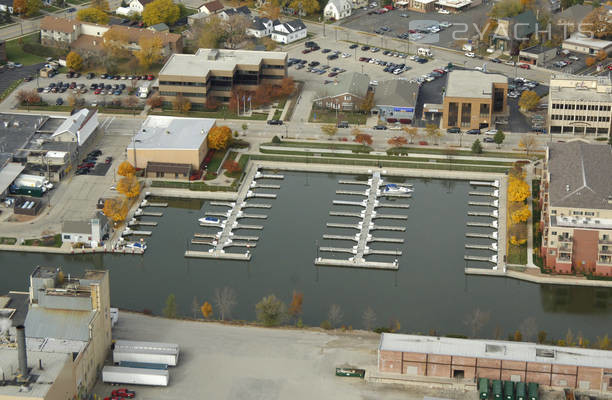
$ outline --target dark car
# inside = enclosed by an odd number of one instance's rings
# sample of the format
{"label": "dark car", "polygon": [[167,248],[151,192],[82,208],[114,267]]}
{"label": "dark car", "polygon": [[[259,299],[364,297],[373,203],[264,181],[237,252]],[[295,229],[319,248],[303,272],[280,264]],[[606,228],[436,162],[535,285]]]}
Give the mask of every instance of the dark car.
{"label": "dark car", "polygon": [[330,49],[326,48],[321,51],[323,53],[328,53],[332,50]]}
{"label": "dark car", "polygon": [[501,63],[502,61],[498,58],[492,58],[491,61],[495,63]]}
{"label": "dark car", "polygon": [[269,125],[282,125],[284,121],[276,119],[270,119],[272,120],[268,120],[267,123]]}
{"label": "dark car", "polygon": [[316,42],[312,41],[308,41],[305,43],[305,47],[310,48],[314,47],[318,47],[318,44]]}
{"label": "dark car", "polygon": [[488,143],[494,143],[494,139],[491,137],[485,137],[484,139],[483,137],[483,142]]}
{"label": "dark car", "polygon": [[98,149],[96,149],[87,154],[90,156],[100,156],[102,153],[102,151]]}
{"label": "dark car", "polygon": [[87,168],[81,168],[77,169],[77,170],[75,174],[78,175],[82,175],[87,174],[89,173],[89,169]]}
{"label": "dark car", "polygon": [[383,125],[375,125],[373,128],[373,129],[378,130],[387,130],[387,127]]}
{"label": "dark car", "polygon": [[35,90],[39,93],[42,93],[44,90],[44,88],[40,87]]}
{"label": "dark car", "polygon": [[106,156],[105,163],[108,164],[112,163],[113,159],[113,157],[112,156],[108,156],[107,158]]}
{"label": "dark car", "polygon": [[327,56],[327,59],[330,60],[338,59],[338,55],[336,54],[331,54]]}
{"label": "dark car", "polygon": [[95,77],[95,73],[91,72],[87,74],[86,78],[89,79],[93,79]]}
{"label": "dark car", "polygon": [[58,99],[57,97],[56,104],[56,105],[60,106],[63,105],[64,102],[62,98],[60,96]]}
{"label": "dark car", "polygon": [[460,133],[460,128],[456,127],[452,127],[447,129],[447,133]]}
{"label": "dark car", "polygon": [[339,128],[348,128],[349,126],[348,122],[346,121],[342,121],[337,124],[338,129]]}
{"label": "dark car", "polygon": [[362,45],[361,50],[364,51],[370,50],[370,47],[368,46],[363,46]]}
{"label": "dark car", "polygon": [[28,76],[24,78],[25,83],[26,82],[29,82],[33,80],[34,79],[30,76]]}
{"label": "dark car", "polygon": [[481,134],[481,131],[478,129],[471,129],[467,131],[466,130],[466,134],[473,135],[477,135]]}
{"label": "dark car", "polygon": [[354,49],[358,47],[358,46],[357,44],[353,44],[349,46],[349,49]]}

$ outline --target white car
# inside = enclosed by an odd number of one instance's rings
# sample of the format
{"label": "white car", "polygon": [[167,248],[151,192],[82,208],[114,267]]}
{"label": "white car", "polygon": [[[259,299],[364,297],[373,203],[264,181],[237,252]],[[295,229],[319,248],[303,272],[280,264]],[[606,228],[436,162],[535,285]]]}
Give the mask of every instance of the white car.
{"label": "white car", "polygon": [[444,9],[439,9],[438,12],[439,14],[443,14],[447,15],[451,13],[448,10]]}
{"label": "white car", "polygon": [[483,71],[483,67],[481,66],[477,66],[475,67],[474,68],[474,69],[479,71]]}
{"label": "white car", "polygon": [[515,62],[511,60],[509,60],[505,62],[503,63],[507,65],[514,66],[515,64]]}
{"label": "white car", "polygon": [[471,58],[475,58],[475,53],[471,52],[467,52],[466,51],[465,56]]}
{"label": "white car", "polygon": [[376,86],[378,85],[378,81],[374,80],[370,81],[369,85],[372,86]]}
{"label": "white car", "polygon": [[570,56],[567,58],[574,61],[578,61],[580,59],[576,56]]}
{"label": "white car", "polygon": [[342,53],[342,57],[345,58],[351,57],[351,54],[347,53]]}
{"label": "white car", "polygon": [[495,135],[497,132],[498,131],[493,129],[491,130],[487,130],[485,133],[485,135]]}

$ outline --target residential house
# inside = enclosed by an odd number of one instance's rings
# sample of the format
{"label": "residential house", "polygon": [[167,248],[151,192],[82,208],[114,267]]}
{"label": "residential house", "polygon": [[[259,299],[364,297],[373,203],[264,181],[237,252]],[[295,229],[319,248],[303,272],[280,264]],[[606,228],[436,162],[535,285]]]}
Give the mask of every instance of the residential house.
{"label": "residential house", "polygon": [[13,5],[14,1],[12,0],[0,0],[0,11],[6,13],[7,11],[7,9],[10,14],[13,14]]}
{"label": "residential house", "polygon": [[194,14],[190,15],[187,17],[187,21],[188,25],[192,27],[196,25],[197,24],[202,23],[207,20],[210,15],[211,14],[203,13],[205,12],[201,12]]}
{"label": "residential house", "polygon": [[491,42],[494,47],[505,52],[514,52],[518,53],[518,49],[521,43],[528,42],[537,30],[537,18],[535,14],[532,10],[528,10],[516,16],[508,18],[499,18],[497,21],[498,25],[492,34],[491,38]]}
{"label": "residential house", "polygon": [[589,55],[597,55],[600,51],[604,51],[608,55],[612,53],[612,41],[600,39],[598,39],[576,32],[562,42],[562,49]]}
{"label": "residential house", "polygon": [[355,9],[359,9],[367,7],[368,3],[368,1],[366,0],[351,0],[352,8]]}
{"label": "residential house", "polygon": [[140,14],[143,12],[146,5],[153,1],[154,0],[131,0],[129,3],[129,8],[132,13],[136,14]]}
{"label": "residential house", "polygon": [[76,142],[80,148],[86,145],[93,135],[99,125],[97,109],[88,109],[84,108],[76,112],[64,120],[51,136],[50,139],[54,141],[65,142]]}
{"label": "residential house", "polygon": [[609,76],[591,76],[558,74],[551,77],[549,85],[548,106],[549,132],[566,134],[594,136],[609,138],[612,130],[612,82]]}
{"label": "residential house", "polygon": [[541,253],[545,266],[557,273],[581,273],[608,277],[612,277],[612,182],[609,171],[612,170],[612,152],[610,146],[591,144],[581,140],[575,140],[565,143],[551,142],[547,149],[541,181],[540,200],[542,207],[540,226],[542,230],[542,244]]}
{"label": "residential house", "polygon": [[202,5],[198,8],[198,11],[207,15],[211,15],[216,14],[223,10],[224,8],[223,4],[218,0],[213,0],[215,1],[208,2]]}
{"label": "residential house", "polygon": [[221,19],[227,21],[230,17],[235,16],[242,16],[246,18],[251,18],[251,13],[250,9],[246,6],[241,6],[243,7],[233,8],[226,8],[217,13]]}
{"label": "residential house", "polygon": [[592,5],[577,4],[563,10],[563,11],[553,15],[554,27],[562,31],[564,39],[570,36],[572,33],[577,32],[582,21],[593,9]]}
{"label": "residential house", "polygon": [[407,9],[419,12],[426,13],[435,11],[435,4],[436,0],[398,0],[394,3],[397,8],[407,8]]}
{"label": "residential house", "polygon": [[463,129],[479,129],[487,127],[494,127],[495,117],[503,115],[508,113],[507,97],[508,85],[508,80],[506,76],[499,74],[491,74],[474,70],[454,70],[448,73],[448,79],[443,101],[443,111],[442,128],[459,127]]}
{"label": "residential house", "polygon": [[279,43],[288,44],[307,37],[307,27],[301,20],[297,19],[283,23],[278,22],[280,21],[275,21],[273,30],[271,35],[271,39]]}
{"label": "residential house", "polygon": [[105,240],[104,237],[109,233],[110,225],[109,219],[101,212],[96,212],[90,219],[78,221],[64,221],[62,225],[62,241],[70,243],[83,243],[93,247],[97,247]]}
{"label": "residential house", "polygon": [[[473,5],[472,0],[439,0],[435,2],[435,7],[446,10],[452,13],[458,13],[467,9]],[[480,4],[480,2],[477,3]],[[416,0],[411,0],[414,1]]]}
{"label": "residential house", "polygon": [[339,20],[347,17],[351,15],[352,11],[352,4],[350,0],[329,0],[325,7],[324,6],[323,14],[326,19]]}
{"label": "residential house", "polygon": [[146,28],[147,29],[155,32],[162,33],[169,33],[169,28],[167,24],[163,23],[160,23],[153,25]]}
{"label": "residential house", "polygon": [[259,38],[270,36],[273,30],[274,22],[270,18],[256,16],[251,19],[251,25],[247,28],[246,32],[251,36]]}
{"label": "residential house", "polygon": [[381,82],[376,88],[374,96],[374,106],[372,109],[372,113],[378,116],[382,121],[392,124],[396,123],[405,124],[410,124],[414,118],[414,114],[418,98],[419,88],[419,84],[403,79],[395,79]]}
{"label": "residential house", "polygon": [[365,99],[369,90],[370,77],[366,74],[356,72],[344,73],[333,82],[319,86],[317,93],[313,101],[318,108],[322,108],[335,110],[354,111],[358,110]]}

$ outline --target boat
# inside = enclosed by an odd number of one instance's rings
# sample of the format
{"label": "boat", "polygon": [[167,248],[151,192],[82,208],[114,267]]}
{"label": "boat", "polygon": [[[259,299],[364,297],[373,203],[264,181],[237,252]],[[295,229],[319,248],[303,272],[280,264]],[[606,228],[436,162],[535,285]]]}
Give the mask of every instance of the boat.
{"label": "boat", "polygon": [[384,189],[383,192],[388,193],[408,193],[412,192],[412,189],[394,184],[386,184]]}
{"label": "boat", "polygon": [[125,244],[125,248],[132,249],[143,250],[143,251],[147,249],[147,245],[146,242],[142,241],[143,242],[129,242]]}
{"label": "boat", "polygon": [[216,217],[207,216],[199,219],[198,220],[199,222],[205,224],[212,224],[216,225],[220,223],[221,221],[220,219]]}
{"label": "boat", "polygon": [[336,368],[336,376],[349,377],[353,377],[364,378],[365,374],[366,371],[364,369],[348,368]]}

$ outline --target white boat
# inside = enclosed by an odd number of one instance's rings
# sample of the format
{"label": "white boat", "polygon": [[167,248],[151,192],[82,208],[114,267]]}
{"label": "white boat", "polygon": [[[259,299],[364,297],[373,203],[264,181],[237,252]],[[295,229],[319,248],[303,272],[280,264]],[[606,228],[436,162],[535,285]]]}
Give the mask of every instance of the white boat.
{"label": "white boat", "polygon": [[394,184],[386,184],[384,190],[382,190],[386,193],[408,193],[412,192],[412,189]]}
{"label": "white boat", "polygon": [[147,248],[146,242],[142,241],[144,242],[129,242],[125,244],[125,248],[132,249],[146,250]]}
{"label": "white boat", "polygon": [[205,224],[211,224],[216,225],[220,223],[221,221],[220,219],[216,217],[207,216],[199,219],[198,220],[199,222]]}

